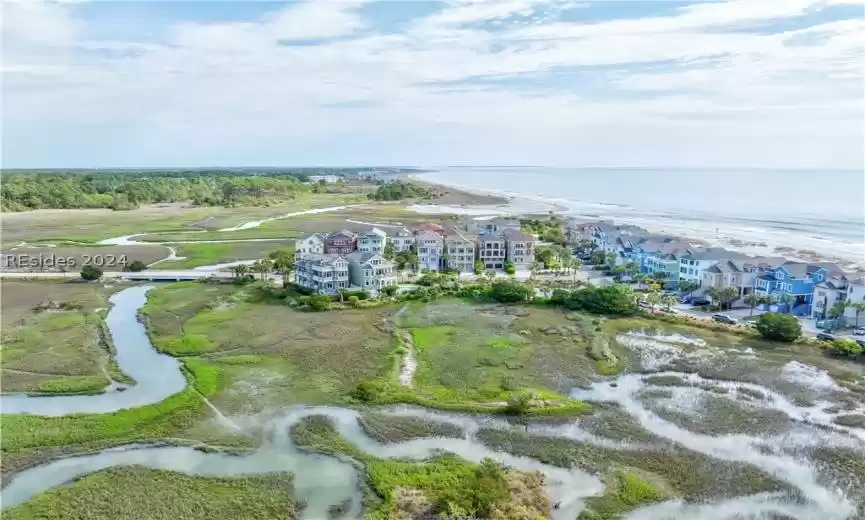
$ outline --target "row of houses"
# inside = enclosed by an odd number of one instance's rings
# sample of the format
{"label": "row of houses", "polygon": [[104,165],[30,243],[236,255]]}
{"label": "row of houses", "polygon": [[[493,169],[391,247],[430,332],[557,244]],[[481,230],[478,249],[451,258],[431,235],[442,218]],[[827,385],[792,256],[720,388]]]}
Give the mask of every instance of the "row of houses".
{"label": "row of houses", "polygon": [[394,255],[416,247],[419,269],[436,271],[446,268],[465,273],[473,272],[477,260],[481,261],[486,269],[503,269],[506,262],[512,262],[517,270],[528,270],[534,262],[536,238],[519,230],[519,221],[507,219],[480,222],[474,222],[461,226],[426,223],[400,229],[390,234],[376,228],[358,234],[345,229],[328,234],[316,233],[297,239],[295,245],[295,280],[299,285],[324,293],[332,294],[344,289],[356,288],[375,293],[389,285],[397,285],[396,264],[384,257],[388,242],[393,244]]}
{"label": "row of houses", "polygon": [[[617,264],[636,262],[640,271],[647,274],[662,273],[668,285],[674,287],[685,281],[695,284],[701,294],[712,288],[734,287],[741,298],[753,293],[770,296],[777,304],[767,306],[772,310],[786,310],[798,315],[824,319],[836,301],[865,301],[865,273],[846,273],[834,263],[813,263],[789,261],[780,257],[755,257],[722,248],[696,246],[675,236],[657,235],[637,226],[616,224],[609,222],[597,222],[571,225],[571,235],[590,239],[597,249],[615,255]],[[845,311],[845,318],[854,318],[856,310],[849,308]]]}

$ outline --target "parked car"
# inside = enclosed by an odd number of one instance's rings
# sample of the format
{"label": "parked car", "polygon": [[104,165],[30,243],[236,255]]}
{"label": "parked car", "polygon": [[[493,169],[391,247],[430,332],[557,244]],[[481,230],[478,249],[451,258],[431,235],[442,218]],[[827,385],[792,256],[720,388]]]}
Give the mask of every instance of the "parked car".
{"label": "parked car", "polygon": [[690,303],[692,298],[689,296],[684,296],[678,299],[680,304],[686,304]]}
{"label": "parked car", "polygon": [[723,314],[714,314],[712,318],[714,321],[727,324],[738,324],[737,320],[727,315]]}
{"label": "parked car", "polygon": [[821,332],[816,335],[816,339],[823,341],[833,341],[837,338],[836,337],[835,335],[829,333]]}
{"label": "parked car", "polygon": [[865,335],[865,327],[858,327],[853,329],[853,335]]}
{"label": "parked car", "polygon": [[856,342],[858,344],[864,347],[865,347],[865,340],[861,339],[857,339]]}
{"label": "parked car", "polygon": [[690,302],[691,304],[696,306],[703,305],[707,305],[711,304],[711,302],[708,298],[702,297],[693,297]]}

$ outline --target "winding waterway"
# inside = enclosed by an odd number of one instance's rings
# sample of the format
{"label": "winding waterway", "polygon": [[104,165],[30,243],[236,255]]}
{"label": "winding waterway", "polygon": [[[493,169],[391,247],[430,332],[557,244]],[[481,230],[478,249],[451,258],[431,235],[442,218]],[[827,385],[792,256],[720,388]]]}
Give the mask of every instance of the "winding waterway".
{"label": "winding waterway", "polygon": [[[0,497],[3,508],[22,503],[38,493],[63,485],[87,473],[119,465],[137,465],[201,476],[230,476],[283,471],[294,472],[296,494],[308,503],[302,516],[312,519],[326,518],[328,507],[350,497],[352,504],[349,516],[357,519],[362,513],[357,469],[349,462],[300,450],[289,440],[289,427],[308,415],[330,416],[340,434],[364,452],[383,458],[424,459],[443,449],[475,462],[489,456],[517,469],[543,471],[551,500],[560,506],[552,511],[553,518],[573,520],[584,507],[585,499],[604,491],[600,479],[580,470],[550,466],[536,460],[490,449],[474,437],[479,428],[515,428],[502,419],[462,414],[453,414],[404,406],[388,408],[387,413],[457,424],[464,432],[463,438],[424,438],[386,445],[367,436],[358,423],[358,411],[336,407],[298,407],[288,407],[265,424],[262,445],[250,454],[205,453],[190,447],[139,445],[119,447],[92,454],[61,459],[20,471],[5,481]],[[855,517],[859,499],[826,481],[808,459],[794,454],[790,448],[837,445],[864,450],[861,431],[834,426],[812,406],[796,406],[769,388],[759,385],[711,380],[669,370],[654,376],[680,376],[688,386],[669,389],[669,404],[681,411],[691,409],[712,384],[732,390],[723,398],[736,399],[739,388],[762,393],[763,399],[752,399],[748,405],[783,412],[797,425],[780,435],[707,435],[693,432],[660,416],[639,395],[653,386],[648,374],[625,374],[573,392],[574,397],[595,401],[615,402],[649,432],[685,448],[720,460],[750,463],[789,485],[791,492],[763,493],[696,504],[672,500],[639,509],[627,515],[631,520],[754,519],[783,515],[800,520],[844,520]],[[78,413],[105,413],[155,403],[183,389],[187,385],[176,359],[157,353],[137,317],[150,286],[129,287],[113,296],[107,323],[116,348],[118,367],[137,382],[129,390],[89,396],[1,396],[2,413],[27,413],[56,416]],[[532,435],[561,437],[616,449],[640,449],[633,445],[600,437],[583,430],[577,421],[554,425],[535,424],[523,428]],[[656,358],[671,355],[657,344],[664,338],[642,338],[654,361],[644,363],[661,368]],[[797,365],[790,370],[802,376],[802,367]],[[835,391],[826,381],[819,381],[821,385]],[[817,372],[805,375],[823,377]],[[638,348],[636,335],[632,347]]]}

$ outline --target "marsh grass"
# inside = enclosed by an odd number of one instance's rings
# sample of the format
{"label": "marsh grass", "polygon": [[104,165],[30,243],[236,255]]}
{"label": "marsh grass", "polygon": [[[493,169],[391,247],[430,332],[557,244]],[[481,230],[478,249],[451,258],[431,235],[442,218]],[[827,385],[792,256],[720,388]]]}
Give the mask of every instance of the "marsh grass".
{"label": "marsh grass", "polygon": [[66,486],[47,491],[32,498],[26,502],[2,512],[2,520],[46,519],[67,520],[71,519],[92,520],[113,518],[127,520],[191,520],[280,519],[293,518],[298,509],[294,496],[292,475],[284,473],[226,478],[190,476],[177,472],[129,466],[105,469],[85,476]]}
{"label": "marsh grass", "polygon": [[463,430],[454,424],[423,419],[415,417],[406,417],[374,412],[364,412],[359,419],[360,424],[367,435],[381,442],[401,442],[424,437],[439,437],[462,438],[464,434]]}

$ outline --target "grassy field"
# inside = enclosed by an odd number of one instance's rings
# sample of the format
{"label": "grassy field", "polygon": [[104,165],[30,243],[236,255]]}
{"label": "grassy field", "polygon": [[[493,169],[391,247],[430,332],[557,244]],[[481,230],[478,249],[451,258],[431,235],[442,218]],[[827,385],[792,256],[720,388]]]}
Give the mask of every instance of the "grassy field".
{"label": "grassy field", "polygon": [[555,309],[515,307],[496,305],[473,305],[457,300],[440,300],[429,304],[412,304],[398,322],[400,326],[410,330],[415,344],[418,367],[414,380],[418,392],[453,401],[465,400],[484,401],[506,400],[513,392],[528,389],[540,392],[566,392],[596,375],[596,367],[588,353],[594,333],[591,323],[581,317],[568,316]]}
{"label": "grassy field", "polygon": [[293,480],[290,474],[282,473],[232,478],[192,477],[176,472],[133,467],[116,467],[92,473],[69,485],[42,493],[22,504],[1,512],[1,520],[50,519],[62,520],[117,519],[132,520],[221,519],[230,520],[248,518],[277,520],[294,517],[298,507],[293,498]]}
{"label": "grassy field", "polygon": [[462,513],[459,517],[472,517],[498,519],[519,518],[546,519],[551,506],[543,486],[541,474],[504,470],[493,461],[477,464],[468,462],[451,455],[444,455],[420,462],[399,461],[372,457],[358,450],[336,432],[328,417],[310,416],[293,426],[290,433],[296,443],[322,453],[352,457],[364,465],[368,484],[379,500],[365,515],[365,520],[382,520],[396,518],[416,518],[433,517],[440,512]]}
{"label": "grassy field", "polygon": [[262,219],[307,209],[355,203],[367,200],[356,194],[311,194],[279,205],[264,207],[195,207],[179,204],[154,205],[128,211],[116,211],[101,209],[57,210],[42,210],[26,212],[0,214],[0,226],[3,230],[3,249],[23,241],[32,242],[71,241],[92,242],[116,236],[140,233],[174,232],[196,230],[213,230],[236,225],[252,220]]}
{"label": "grassy field", "polygon": [[177,256],[184,259],[161,262],[153,266],[153,269],[188,269],[196,267],[245,260],[255,260],[263,258],[269,253],[278,249],[286,249],[293,250],[294,244],[292,240],[275,240],[263,242],[242,242],[183,244],[172,245],[176,252]]}
{"label": "grassy field", "polygon": [[108,296],[122,286],[105,286],[98,284],[59,282],[30,282],[8,281],[3,283],[2,299],[3,329],[3,353],[0,359],[0,373],[3,392],[87,393],[101,391],[109,382],[107,374],[123,379],[115,370],[110,346],[103,341],[103,311],[96,311],[109,307]]}
{"label": "grassy field", "polygon": [[592,497],[587,500],[587,508],[579,515],[578,520],[618,520],[625,513],[641,506],[661,501],[666,497],[665,491],[654,482],[646,480],[636,473],[625,471],[619,471],[607,479],[604,496],[598,497]]}
{"label": "grassy field", "polygon": [[[96,265],[107,271],[122,271],[134,261],[140,261],[147,265],[169,255],[167,247],[156,245],[129,245],[127,246],[76,246],[54,247],[23,247],[0,251],[3,261],[2,265],[5,270],[12,271],[43,272],[78,272],[85,264]],[[62,266],[57,262],[63,262]]]}
{"label": "grassy field", "polygon": [[213,399],[218,407],[231,411],[251,412],[292,403],[323,403],[344,401],[359,382],[375,377],[391,362],[387,359],[393,348],[393,337],[381,327],[391,309],[364,309],[327,313],[309,313],[296,311],[284,305],[251,302],[251,289],[230,285],[199,284],[192,282],[159,287],[152,292],[144,309],[149,329],[157,347],[172,355],[198,356],[222,370],[225,380],[222,390]]}

